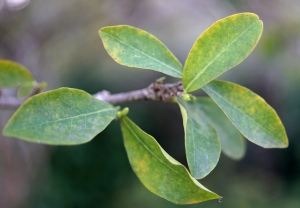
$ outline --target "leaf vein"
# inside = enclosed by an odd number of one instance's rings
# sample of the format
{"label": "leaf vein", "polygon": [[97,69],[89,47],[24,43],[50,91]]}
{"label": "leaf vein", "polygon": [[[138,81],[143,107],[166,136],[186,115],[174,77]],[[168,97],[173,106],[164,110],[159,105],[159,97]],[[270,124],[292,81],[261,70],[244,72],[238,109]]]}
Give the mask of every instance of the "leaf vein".
{"label": "leaf vein", "polygon": [[[230,105],[228,106],[232,106],[233,109],[237,111],[235,112],[238,112],[246,117],[250,120],[254,122],[256,125],[257,126],[260,128],[261,128],[267,132],[267,133],[273,137],[274,135],[267,129],[258,123],[257,121],[247,114],[242,112],[241,110],[233,105],[231,105],[231,103],[220,95],[220,94],[212,90],[211,92],[216,94],[214,95],[216,95],[228,104]],[[225,114],[227,115],[226,112]],[[238,115],[237,118],[239,117]],[[230,120],[232,120],[231,118]],[[252,132],[251,130],[250,132]]]}
{"label": "leaf vein", "polygon": [[147,151],[163,164],[168,168],[174,172],[175,173],[182,177],[183,179],[188,180],[187,178],[179,173],[163,161],[155,154],[150,150],[152,149],[149,149],[145,143],[139,139],[139,138],[132,129],[125,121],[124,123],[130,131],[135,137],[144,147]]}
{"label": "leaf vein", "polygon": [[200,71],[189,83],[186,88],[187,91],[195,81],[204,73],[209,66],[225,52],[226,52],[227,49],[234,43],[246,32],[254,25],[257,23],[255,22],[252,24],[237,37],[225,48],[208,63],[203,69],[203,70]]}
{"label": "leaf vein", "polygon": [[116,37],[108,33],[106,33],[102,31],[104,33],[111,37],[120,43],[125,45],[130,48],[132,48],[132,49],[137,51],[141,53],[147,57],[155,61],[168,68],[172,71],[177,73],[181,78],[182,74],[182,73],[177,71],[177,70],[163,62],[157,59],[156,59],[148,54],[138,49],[133,47],[122,41]]}
{"label": "leaf vein", "polygon": [[75,116],[64,118],[52,121],[42,123],[38,124],[31,125],[25,126],[21,128],[15,130],[19,130],[19,131],[23,129],[39,126],[49,124],[58,122],[63,121],[70,119],[81,118],[79,117],[86,116],[96,114],[98,114],[102,112],[113,111],[115,110],[113,109],[104,109],[97,111],[88,113]]}

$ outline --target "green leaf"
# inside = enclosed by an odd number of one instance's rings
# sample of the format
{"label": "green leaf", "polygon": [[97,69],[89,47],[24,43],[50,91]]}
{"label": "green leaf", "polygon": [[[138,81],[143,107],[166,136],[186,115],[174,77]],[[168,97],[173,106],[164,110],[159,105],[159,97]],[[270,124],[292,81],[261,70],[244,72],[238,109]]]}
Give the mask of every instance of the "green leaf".
{"label": "green leaf", "polygon": [[250,13],[240,13],[242,14],[237,14],[227,17],[216,22],[199,37],[194,44],[189,54],[183,70],[183,85],[186,91],[189,92],[194,91],[201,88],[209,82],[219,76],[226,71],[243,61],[250,53],[254,48],[258,41],[261,35],[263,27],[263,23],[259,20],[257,15]]}
{"label": "green leaf", "polygon": [[35,81],[31,81],[33,82],[27,82],[23,84],[19,87],[18,96],[20,98],[22,98],[30,96],[33,94],[38,94],[42,92],[42,90],[46,88],[47,87],[47,83],[45,82],[38,83]]}
{"label": "green leaf", "polygon": [[33,90],[37,85],[38,84],[34,81],[30,82],[27,82],[23,84],[21,84],[18,92],[18,96],[19,98],[23,98],[31,95],[31,94]]}
{"label": "green leaf", "polygon": [[28,99],[15,113],[8,122],[3,131],[3,135],[15,137],[29,141],[47,144],[62,145],[71,145],[84,143],[89,141],[100,132],[105,129],[110,122],[114,119],[117,113],[115,109],[110,104],[96,99],[84,91],[70,88],[62,88],[36,95]]}
{"label": "green leaf", "polygon": [[244,156],[246,149],[246,144],[245,140],[241,134],[226,116],[223,111],[219,108],[213,100],[209,98],[198,98],[193,104],[197,106],[197,107],[201,113],[201,118],[205,120],[212,126],[216,129],[221,141],[221,148],[223,153],[232,159],[236,160],[240,159]]}
{"label": "green leaf", "polygon": [[151,192],[176,204],[191,204],[213,199],[217,199],[221,197],[210,191],[203,186],[189,174],[185,167],[178,162],[165,152],[156,141],[154,138],[143,131],[128,118],[125,116],[121,118],[121,125],[125,146],[130,163],[134,171],[140,180]]}
{"label": "green leaf", "polygon": [[187,160],[192,176],[198,179],[204,178],[206,176],[214,169],[218,162],[220,157],[221,149],[220,141],[218,135],[216,131],[203,117],[203,112],[200,111],[199,107],[195,101],[187,102],[178,98],[178,103],[182,114],[185,133],[185,145]]}
{"label": "green leaf", "polygon": [[38,87],[39,91],[41,91],[45,89],[46,88],[48,84],[45,82],[40,82],[42,83],[38,83]]}
{"label": "green leaf", "polygon": [[221,81],[213,81],[202,88],[217,104],[224,112],[231,121],[247,139],[260,146],[267,148],[284,148],[288,146],[288,139],[283,125],[274,109],[270,106],[259,96],[248,89],[233,83]]}
{"label": "green leaf", "polygon": [[31,82],[35,80],[34,79],[29,71],[23,66],[17,63],[7,60],[0,60],[0,88],[4,87],[8,88],[13,87],[17,87],[27,82]]}
{"label": "green leaf", "polygon": [[111,57],[118,63],[126,66],[153,70],[164,73],[171,76],[181,78],[182,76],[182,66],[175,56],[171,53],[167,47],[154,36],[140,29],[125,25],[118,26],[114,26],[106,27],[100,29],[99,34],[103,42],[105,48]]}

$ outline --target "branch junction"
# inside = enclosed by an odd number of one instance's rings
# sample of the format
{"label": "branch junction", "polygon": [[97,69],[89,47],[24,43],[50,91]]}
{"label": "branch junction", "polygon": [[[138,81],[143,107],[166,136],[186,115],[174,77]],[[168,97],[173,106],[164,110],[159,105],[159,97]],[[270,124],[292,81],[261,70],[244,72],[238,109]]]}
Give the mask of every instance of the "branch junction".
{"label": "branch junction", "polygon": [[[181,81],[174,83],[168,83],[164,84],[161,82],[156,81],[145,88],[137,90],[126,92],[114,94],[110,94],[108,91],[104,90],[92,95],[97,99],[113,104],[116,104],[128,102],[142,100],[162,101],[166,102],[170,101],[175,97],[181,96],[184,91]],[[19,107],[25,100],[14,97],[5,97],[0,95],[0,108],[6,108],[15,109]]]}

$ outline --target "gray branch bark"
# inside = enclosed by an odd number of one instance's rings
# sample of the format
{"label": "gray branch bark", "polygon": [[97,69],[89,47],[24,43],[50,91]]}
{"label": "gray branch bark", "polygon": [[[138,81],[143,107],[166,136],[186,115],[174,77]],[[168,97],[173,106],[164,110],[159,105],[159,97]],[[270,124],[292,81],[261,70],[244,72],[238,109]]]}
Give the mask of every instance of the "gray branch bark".
{"label": "gray branch bark", "polygon": [[[164,84],[160,82],[155,82],[145,88],[128,92],[119,93],[115,94],[111,94],[105,90],[97,93],[93,95],[95,98],[112,104],[116,104],[128,102],[142,100],[162,101],[166,102],[170,101],[176,96],[181,96],[184,90],[183,89],[182,82]],[[24,101],[15,97],[5,97],[0,95],[0,108],[15,109],[19,107]]]}
{"label": "gray branch bark", "polygon": [[102,91],[95,94],[94,97],[100,100],[102,100],[108,102],[112,104],[116,104],[133,101],[142,100],[164,101],[170,101],[173,97],[182,95],[183,91],[182,83],[180,82],[168,84],[158,83],[160,82],[155,82],[148,86],[148,87],[138,90],[127,92],[115,94],[111,94],[107,91]]}
{"label": "gray branch bark", "polygon": [[24,100],[16,98],[17,97],[6,97],[2,96],[1,98],[0,96],[0,108],[9,109],[15,109],[19,107],[24,101]]}

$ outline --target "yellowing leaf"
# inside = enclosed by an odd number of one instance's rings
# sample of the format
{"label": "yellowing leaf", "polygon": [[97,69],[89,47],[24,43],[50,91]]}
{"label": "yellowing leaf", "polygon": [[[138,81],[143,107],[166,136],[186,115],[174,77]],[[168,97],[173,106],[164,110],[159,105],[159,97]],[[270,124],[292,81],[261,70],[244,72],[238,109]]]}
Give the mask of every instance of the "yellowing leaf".
{"label": "yellowing leaf", "polygon": [[260,146],[267,148],[284,148],[288,146],[288,139],[284,127],[281,122],[280,119],[274,109],[270,106],[259,96],[248,89],[233,83],[222,81],[213,81],[202,88],[218,105],[237,128],[247,139]]}
{"label": "yellowing leaf", "polygon": [[130,163],[134,171],[140,180],[151,192],[176,204],[191,204],[219,198],[221,197],[210,191],[203,186],[189,174],[185,167],[178,162],[165,152],[159,145],[154,138],[143,131],[128,118],[125,116],[121,118],[121,125],[125,146]]}
{"label": "yellowing leaf", "polygon": [[250,13],[240,13],[242,14],[237,14],[227,17],[216,22],[199,37],[194,44],[189,54],[184,67],[183,74],[183,85],[186,91],[189,92],[194,91],[201,88],[209,82],[219,76],[226,71],[243,61],[250,53],[254,48],[258,41],[261,35],[263,27],[262,21],[259,20],[257,15]]}
{"label": "yellowing leaf", "polygon": [[121,25],[119,26],[115,26],[105,27],[99,30],[99,34],[103,42],[105,48],[111,57],[119,64],[131,67],[154,70],[175,77],[182,78],[182,66],[175,56],[170,52],[168,48],[155,37],[152,35],[140,29],[125,25]]}
{"label": "yellowing leaf", "polygon": [[115,117],[117,113],[113,106],[105,102],[96,99],[84,91],[70,88],[61,88],[56,90],[50,91],[36,95],[28,99],[15,113],[8,122],[3,131],[3,135],[15,137],[28,141],[47,144],[62,145],[71,145],[84,143],[89,141],[105,128]]}
{"label": "yellowing leaf", "polygon": [[33,89],[37,86],[37,83],[34,81],[30,82],[27,82],[21,85],[20,86],[18,93],[18,97],[21,98],[27,97],[28,96],[32,93]]}

